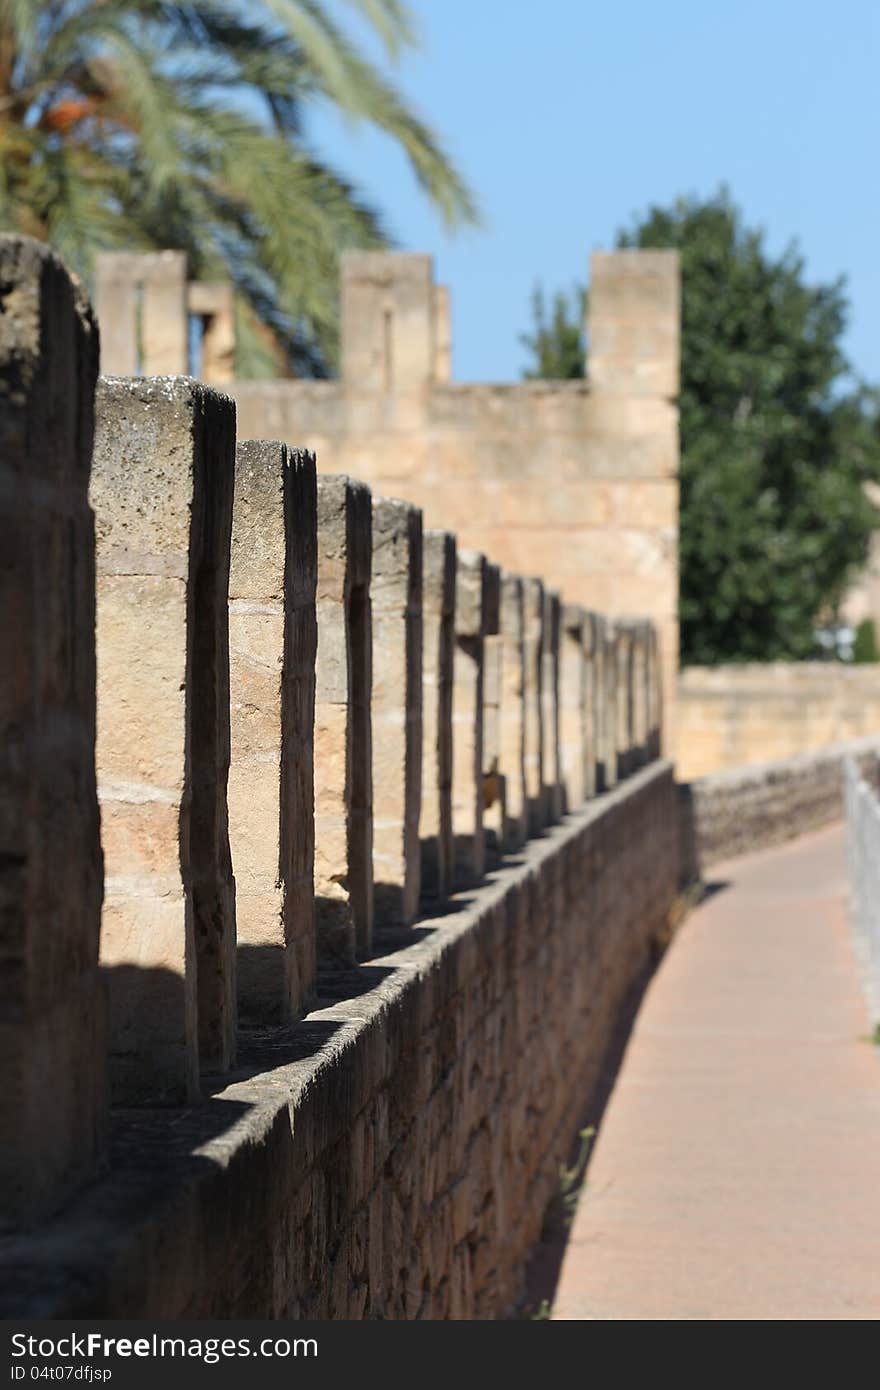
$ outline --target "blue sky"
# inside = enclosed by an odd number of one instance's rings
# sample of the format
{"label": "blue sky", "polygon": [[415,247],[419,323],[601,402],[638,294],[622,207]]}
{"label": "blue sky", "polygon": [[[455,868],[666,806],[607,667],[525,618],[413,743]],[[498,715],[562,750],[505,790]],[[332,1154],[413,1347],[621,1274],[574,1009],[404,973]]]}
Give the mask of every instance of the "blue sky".
{"label": "blue sky", "polygon": [[435,254],[438,278],[453,287],[456,380],[512,380],[520,375],[525,356],[517,335],[529,326],[529,296],[536,277],[551,289],[585,277],[589,250],[612,246],[615,230],[652,202],[670,203],[679,193],[711,194],[725,181],[751,224],[765,227],[771,249],[780,251],[793,236],[800,241],[810,281],[846,275],[852,308],[846,348],[861,375],[880,381],[880,118],[880,0],[720,0],[631,0],[627,5],[567,0],[413,0],[422,38],[421,53],[405,57],[396,78],[421,113],[438,129],[480,198],[486,226],[449,237],[415,184],[401,155],[381,136],[345,126],[329,113],[317,112],[309,129],[315,145],[378,201],[400,246]]}

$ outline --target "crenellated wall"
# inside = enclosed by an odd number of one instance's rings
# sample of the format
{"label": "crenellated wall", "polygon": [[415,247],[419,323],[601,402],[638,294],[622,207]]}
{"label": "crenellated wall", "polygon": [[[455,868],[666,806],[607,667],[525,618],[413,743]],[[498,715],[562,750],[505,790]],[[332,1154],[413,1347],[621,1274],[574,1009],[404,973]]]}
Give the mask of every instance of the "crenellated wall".
{"label": "crenellated wall", "polygon": [[13,967],[2,975],[4,1182],[0,1252],[4,1312],[51,1316],[499,1316],[509,1307],[622,1007],[664,935],[678,880],[673,773],[660,759],[661,669],[655,625],[646,620],[609,621],[424,524],[422,511],[343,475],[317,473],[314,454],[275,439],[237,439],[233,399],[185,376],[97,378],[92,313],[56,256],[29,240],[0,236],[0,484],[10,561],[0,571],[5,642],[0,877]]}
{"label": "crenellated wall", "polygon": [[[431,256],[405,253],[351,252],[343,257],[341,287],[341,375],[335,381],[234,381],[212,354],[219,319],[208,318],[204,377],[223,386],[237,401],[241,435],[295,440],[316,453],[320,470],[357,477],[385,496],[401,497],[423,509],[431,525],[455,532],[462,547],[485,553],[510,571],[541,577],[570,601],[618,617],[645,615],[653,620],[661,648],[667,745],[673,748],[678,652],[678,499],[679,267],[675,251],[619,251],[593,254],[589,270],[589,381],[462,384],[452,380],[449,292],[434,283]],[[98,258],[98,293],[113,331],[104,348],[103,371],[187,371],[187,357],[174,348],[187,317],[204,298],[202,285],[187,285],[182,253],[135,257],[113,253]],[[152,336],[150,325],[172,297],[175,333]],[[141,322],[141,368],[130,365],[136,356],[135,284],[149,320]],[[163,265],[169,278],[164,293],[160,284]]]}

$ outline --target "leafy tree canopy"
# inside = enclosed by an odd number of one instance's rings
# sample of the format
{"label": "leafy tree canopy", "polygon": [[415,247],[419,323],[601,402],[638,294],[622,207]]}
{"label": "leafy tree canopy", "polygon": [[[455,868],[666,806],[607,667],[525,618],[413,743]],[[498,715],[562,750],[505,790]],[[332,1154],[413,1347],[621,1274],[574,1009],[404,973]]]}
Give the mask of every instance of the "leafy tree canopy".
{"label": "leafy tree canopy", "polygon": [[534,357],[534,365],[524,372],[525,379],[539,379],[562,380],[583,377],[585,368],[585,340],[586,294],[582,286],[574,286],[570,297],[560,290],[553,296],[552,307],[548,308],[543,288],[538,283],[533,290],[532,301],[533,333],[520,335],[520,341]]}
{"label": "leafy tree canopy", "polygon": [[[338,254],[343,248],[387,245],[381,217],[349,180],[324,164],[310,148],[304,131],[308,104],[323,100],[387,133],[405,152],[418,180],[449,226],[477,218],[473,197],[427,125],[412,111],[376,65],[368,61],[323,0],[0,0],[0,228],[25,232],[53,243],[71,266],[88,280],[95,249],[185,249],[195,276],[231,275],[245,307],[240,371],[259,370],[266,329],[299,371],[323,373],[336,354]],[[376,34],[390,62],[414,42],[413,20],[403,0],[347,0],[349,9]]]}
{"label": "leafy tree canopy", "polygon": [[818,287],[805,284],[803,260],[793,245],[777,258],[768,252],[761,232],[746,228],[726,191],[706,201],[683,199],[670,208],[653,208],[617,239],[621,247],[679,249],[683,275],[681,415],[680,614],[683,663],[714,663],[726,661],[801,658],[816,654],[816,623],[832,620],[845,587],[866,558],[870,536],[880,517],[866,496],[864,482],[880,477],[880,438],[877,393],[853,382],[841,345],[848,306],[842,281]]}

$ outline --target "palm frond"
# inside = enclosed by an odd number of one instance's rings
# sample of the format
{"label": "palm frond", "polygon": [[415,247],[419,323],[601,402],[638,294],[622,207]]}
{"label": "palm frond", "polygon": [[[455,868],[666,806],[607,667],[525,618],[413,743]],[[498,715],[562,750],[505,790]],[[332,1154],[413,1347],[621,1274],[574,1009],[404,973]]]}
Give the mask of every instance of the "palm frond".
{"label": "palm frond", "polygon": [[[383,219],[352,182],[320,160],[306,142],[307,106],[317,98],[329,100],[350,118],[375,125],[402,147],[419,182],[449,227],[478,219],[474,198],[433,132],[356,46],[322,0],[40,0],[0,0],[0,226],[29,231],[52,241],[78,272],[88,277],[95,250],[110,247],[172,247],[186,251],[193,276],[230,276],[239,295],[243,362],[262,372],[282,355],[294,370],[323,374],[333,363],[338,347],[338,259],[343,248],[388,245]],[[391,62],[416,41],[411,13],[402,0],[346,0],[352,15],[372,29]]]}

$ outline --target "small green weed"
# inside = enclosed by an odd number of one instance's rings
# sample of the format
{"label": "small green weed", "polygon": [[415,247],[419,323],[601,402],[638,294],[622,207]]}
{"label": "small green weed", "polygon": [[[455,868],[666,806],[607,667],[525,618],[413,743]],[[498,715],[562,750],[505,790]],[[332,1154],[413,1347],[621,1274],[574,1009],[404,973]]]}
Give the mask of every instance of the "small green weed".
{"label": "small green weed", "polygon": [[559,1180],[559,1198],[566,1228],[570,1225],[574,1215],[580,1193],[585,1183],[585,1172],[590,1150],[595,1133],[595,1127],[589,1126],[579,1131],[579,1147],[574,1164],[570,1167],[561,1166]]}

